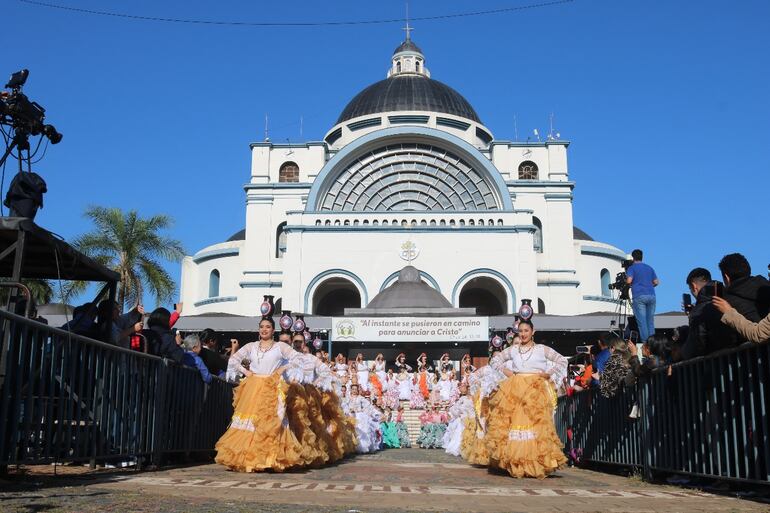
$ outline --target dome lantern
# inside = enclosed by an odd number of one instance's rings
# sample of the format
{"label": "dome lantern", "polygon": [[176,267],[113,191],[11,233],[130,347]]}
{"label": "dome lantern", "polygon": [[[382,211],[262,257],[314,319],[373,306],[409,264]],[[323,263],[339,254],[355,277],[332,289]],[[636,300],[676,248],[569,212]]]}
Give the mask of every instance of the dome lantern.
{"label": "dome lantern", "polygon": [[412,42],[410,32],[413,30],[408,23],[405,28],[406,34],[406,39],[396,49],[392,57],[391,67],[387,74],[387,79],[393,76],[408,75],[418,75],[430,78],[430,72],[425,66],[425,57],[420,48]]}

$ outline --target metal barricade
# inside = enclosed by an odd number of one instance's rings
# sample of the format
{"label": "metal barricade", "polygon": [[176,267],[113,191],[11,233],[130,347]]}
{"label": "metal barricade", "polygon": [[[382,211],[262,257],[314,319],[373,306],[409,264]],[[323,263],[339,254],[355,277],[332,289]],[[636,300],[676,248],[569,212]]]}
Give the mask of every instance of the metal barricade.
{"label": "metal barricade", "polygon": [[232,385],[214,377],[209,385],[204,383],[198,371],[151,355],[120,348],[42,324],[8,312],[0,311],[0,349],[6,353],[5,377],[0,386],[0,465],[85,461],[94,466],[98,462],[134,460],[139,464],[148,463],[161,464],[166,455],[174,453],[212,453],[216,441],[226,429],[232,414]]}
{"label": "metal barricade", "polygon": [[[656,369],[649,377],[638,380],[635,385],[618,391],[615,397],[608,399],[601,396],[597,390],[588,390],[559,398],[555,420],[560,436],[567,441],[568,449],[581,452],[583,462],[622,466],[641,471],[648,479],[657,474],[677,474],[766,485],[770,479],[770,420],[768,416],[768,379],[770,375],[770,344],[750,344],[672,365],[670,374],[667,368]],[[631,419],[629,415],[634,404],[638,407],[639,418]]]}

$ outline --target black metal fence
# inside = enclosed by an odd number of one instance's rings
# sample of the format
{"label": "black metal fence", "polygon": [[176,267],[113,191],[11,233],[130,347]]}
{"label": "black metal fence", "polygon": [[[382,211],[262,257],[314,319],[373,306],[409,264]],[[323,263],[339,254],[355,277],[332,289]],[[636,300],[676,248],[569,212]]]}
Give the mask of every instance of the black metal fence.
{"label": "black metal fence", "polygon": [[214,377],[209,385],[204,383],[198,370],[181,366],[160,358],[120,348],[44,325],[4,311],[0,313],[0,464],[64,462],[101,462],[134,460],[138,465],[151,464],[160,465],[170,453],[212,453],[216,441],[226,429],[232,415],[232,385]]}
{"label": "black metal fence", "polygon": [[[768,381],[770,377],[770,344],[752,344],[672,365],[670,376],[667,368],[660,369],[609,399],[602,397],[597,390],[588,390],[559,398],[556,415],[557,429],[570,450],[582,455],[582,462],[618,465],[641,470],[646,478],[665,473],[766,484],[770,479],[770,422],[768,415],[770,396]],[[635,405],[638,418],[630,418]]]}

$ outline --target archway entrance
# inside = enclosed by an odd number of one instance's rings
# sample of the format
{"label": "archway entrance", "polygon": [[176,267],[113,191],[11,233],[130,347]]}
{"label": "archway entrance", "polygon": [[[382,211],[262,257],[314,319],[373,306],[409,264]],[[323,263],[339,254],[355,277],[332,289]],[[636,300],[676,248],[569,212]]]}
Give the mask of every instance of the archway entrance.
{"label": "archway entrance", "polygon": [[317,286],[313,294],[312,311],[313,315],[328,316],[339,316],[344,315],[345,308],[359,308],[362,306],[361,301],[361,296],[357,288],[350,280],[339,277],[335,277],[325,280]]}
{"label": "archway entrance", "polygon": [[477,315],[484,316],[491,316],[502,315],[506,313],[508,309],[506,292],[502,285],[494,279],[489,277],[481,276],[469,280],[463,287],[459,296],[459,307],[475,307]]}

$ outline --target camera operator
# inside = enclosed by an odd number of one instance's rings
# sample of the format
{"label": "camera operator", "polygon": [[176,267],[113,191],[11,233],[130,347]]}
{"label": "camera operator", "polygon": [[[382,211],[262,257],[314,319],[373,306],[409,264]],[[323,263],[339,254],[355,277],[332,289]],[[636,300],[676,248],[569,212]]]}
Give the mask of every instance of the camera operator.
{"label": "camera operator", "polygon": [[646,341],[648,337],[655,334],[654,318],[656,305],[655,287],[659,285],[659,280],[653,268],[643,262],[643,251],[635,248],[632,252],[633,264],[627,269],[627,284],[631,285],[632,297],[632,308],[639,327],[639,332],[642,342]]}
{"label": "camera operator", "polygon": [[736,342],[735,336],[721,321],[721,315],[711,302],[712,297],[717,289],[716,283],[712,281],[710,272],[703,268],[695,268],[688,275],[686,281],[690,291],[696,300],[688,315],[689,323],[687,338],[683,343],[681,349],[681,358],[685,360],[699,356],[703,356],[725,348],[734,346]]}
{"label": "camera operator", "polygon": [[723,257],[719,264],[725,286],[724,291],[724,297],[736,311],[751,322],[758,322],[770,313],[770,282],[762,276],[751,276],[751,266],[745,257],[737,252]]}

